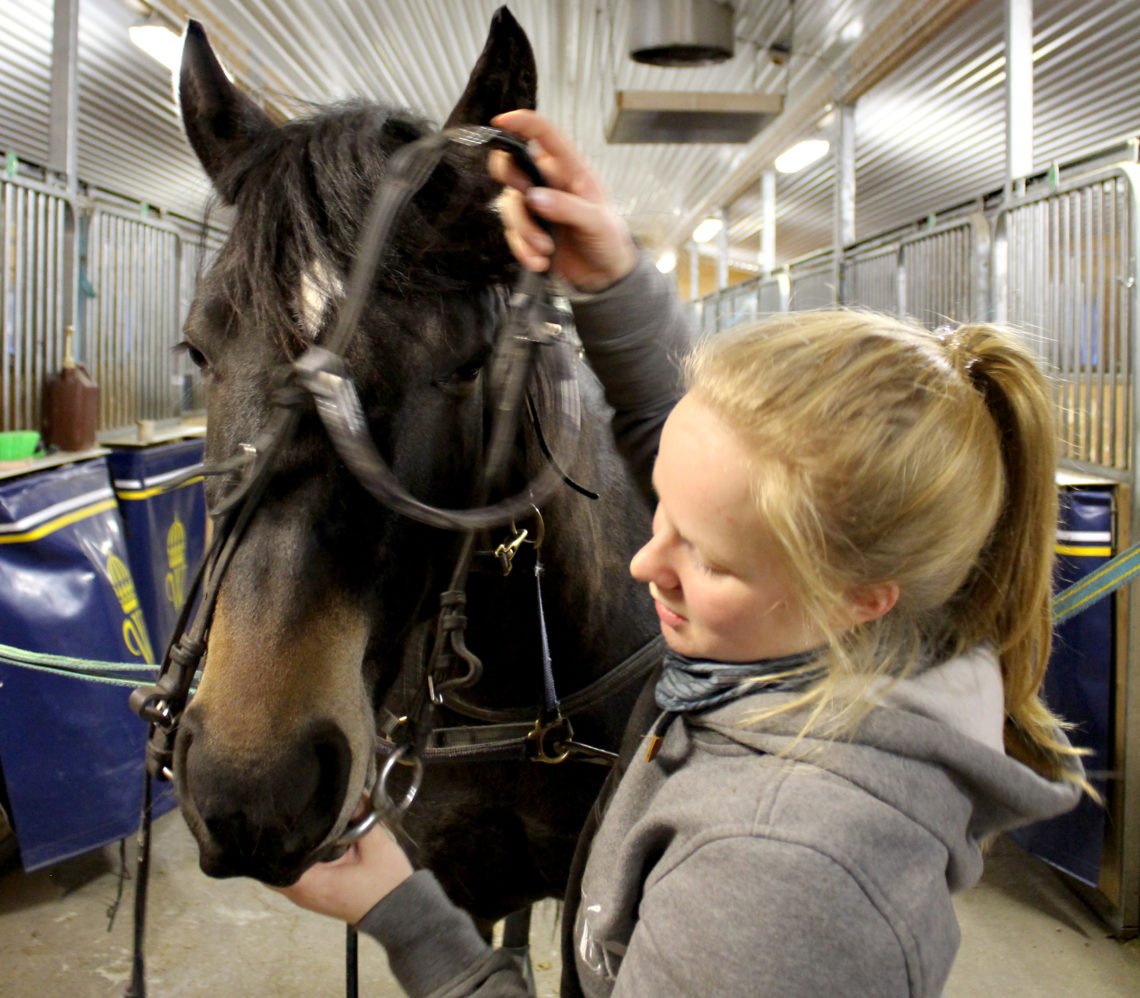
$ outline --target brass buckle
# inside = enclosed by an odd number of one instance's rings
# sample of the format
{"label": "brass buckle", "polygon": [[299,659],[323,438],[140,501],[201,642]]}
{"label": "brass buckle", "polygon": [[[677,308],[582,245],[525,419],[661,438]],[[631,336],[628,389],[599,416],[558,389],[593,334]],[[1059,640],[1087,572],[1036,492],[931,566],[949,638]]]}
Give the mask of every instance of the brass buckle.
{"label": "brass buckle", "polygon": [[569,720],[560,715],[549,723],[543,724],[540,719],[536,720],[534,728],[529,732],[526,737],[532,761],[549,764],[557,764],[565,761],[570,756],[570,746],[573,736],[573,731]]}
{"label": "brass buckle", "polygon": [[523,543],[531,543],[537,551],[542,546],[545,532],[544,521],[538,508],[532,505],[535,531],[533,540],[527,540],[530,536],[528,529],[517,527],[513,519],[510,524],[512,536],[495,548],[494,555],[499,561],[504,576],[508,576],[512,569],[515,556]]}

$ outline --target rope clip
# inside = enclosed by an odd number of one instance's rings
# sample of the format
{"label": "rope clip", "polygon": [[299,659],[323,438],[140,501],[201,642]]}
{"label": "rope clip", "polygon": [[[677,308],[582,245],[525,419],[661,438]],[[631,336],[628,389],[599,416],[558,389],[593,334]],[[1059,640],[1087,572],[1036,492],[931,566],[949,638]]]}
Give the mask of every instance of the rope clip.
{"label": "rope clip", "polygon": [[532,761],[550,764],[557,764],[565,761],[570,756],[570,747],[573,737],[573,730],[569,719],[559,714],[551,721],[544,723],[540,718],[536,720],[534,728],[526,735],[527,747]]}
{"label": "rope clip", "polygon": [[525,528],[519,528],[513,519],[510,525],[512,536],[495,548],[493,554],[499,560],[502,571],[504,577],[509,576],[512,570],[514,558],[523,543],[531,543],[537,551],[541,548],[545,535],[545,527],[543,518],[537,507],[532,505],[531,509],[535,520],[535,534],[533,540],[529,540],[529,531]]}

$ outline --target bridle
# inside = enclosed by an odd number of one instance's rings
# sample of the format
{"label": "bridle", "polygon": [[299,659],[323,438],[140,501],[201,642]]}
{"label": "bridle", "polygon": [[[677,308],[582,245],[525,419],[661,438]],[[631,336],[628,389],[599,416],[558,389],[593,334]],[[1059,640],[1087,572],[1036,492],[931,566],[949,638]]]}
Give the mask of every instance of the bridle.
{"label": "bridle", "polygon": [[[487,375],[494,403],[484,464],[471,509],[434,508],[407,493],[375,447],[354,383],[345,370],[345,356],[358,327],[371,285],[401,211],[426,181],[451,144],[507,150],[536,185],[546,184],[522,141],[487,126],[448,129],[403,146],[389,161],[388,176],[370,204],[337,324],[321,344],[309,346],[286,370],[272,398],[273,409],[265,428],[230,459],[205,469],[205,473],[237,476],[237,484],[213,511],[215,533],[191,586],[155,684],[132,692],[131,707],[149,725],[135,900],[134,964],[127,996],[144,998],[143,942],[149,862],[152,779],[172,780],[174,743],[196,672],[201,666],[222,581],[249,524],[266,493],[278,461],[296,435],[303,409],[312,403],[339,456],[363,488],[388,509],[431,527],[464,532],[448,588],[443,592],[424,681],[407,712],[391,726],[378,748],[379,766],[364,815],[352,821],[335,841],[320,848],[317,858],[354,843],[381,819],[397,823],[414,799],[422,778],[425,759],[465,759],[523,752],[542,762],[559,762],[572,754],[612,762],[613,753],[577,743],[556,693],[544,646],[544,700],[533,726],[517,720],[513,714],[473,708],[456,691],[477,681],[482,666],[464,643],[466,588],[478,531],[531,520],[566,476],[551,458],[528,485],[510,497],[489,503],[510,461],[511,450],[529,401],[528,387],[537,368],[543,368],[557,400],[557,418],[565,431],[576,436],[581,422],[580,400],[571,355],[544,277],[524,270],[516,282],[497,332]],[[569,698],[580,709],[598,702],[652,667],[657,646],[651,643],[593,686]],[[470,729],[433,729],[432,711],[446,702],[451,709],[489,723]],[[407,786],[394,801],[389,791],[390,777],[402,763]],[[530,415],[544,452],[547,447],[532,404]],[[536,582],[541,616],[541,567],[536,561]]]}

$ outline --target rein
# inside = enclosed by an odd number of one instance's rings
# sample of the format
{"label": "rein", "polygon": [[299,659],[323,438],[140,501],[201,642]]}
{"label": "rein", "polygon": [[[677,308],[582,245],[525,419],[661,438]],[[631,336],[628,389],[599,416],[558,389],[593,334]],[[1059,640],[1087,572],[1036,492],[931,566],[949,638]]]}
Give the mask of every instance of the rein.
{"label": "rein", "polygon": [[[456,692],[478,680],[483,666],[465,644],[465,586],[475,548],[476,531],[528,518],[567,478],[552,457],[522,491],[494,503],[487,503],[507,466],[526,405],[545,455],[550,453],[526,390],[536,366],[545,365],[556,392],[560,422],[576,435],[582,412],[570,354],[542,275],[524,270],[511,294],[505,319],[499,326],[488,373],[495,399],[485,463],[472,509],[455,510],[433,507],[408,494],[375,448],[354,383],[346,372],[344,357],[355,334],[376,271],[400,212],[427,180],[450,144],[505,149],[538,186],[546,184],[521,141],[489,127],[448,129],[406,145],[390,159],[388,180],[372,199],[337,324],[321,345],[311,345],[283,374],[266,427],[231,459],[207,469],[205,473],[239,475],[238,484],[213,511],[216,531],[193,581],[155,684],[132,692],[130,706],[149,725],[143,811],[139,832],[132,975],[126,998],[142,998],[146,995],[143,950],[149,868],[152,779],[172,780],[174,743],[193,679],[203,660],[220,587],[233,556],[272,479],[277,462],[297,432],[304,406],[311,400],[341,460],[377,502],[420,523],[465,533],[448,587],[443,593],[424,681],[408,712],[377,747],[378,774],[368,796],[369,809],[313,857],[319,859],[358,840],[383,818],[397,824],[419,790],[425,761],[498,757],[527,758],[558,763],[572,753],[609,762],[614,754],[575,742],[553,684],[543,622],[544,700],[537,722],[521,726],[514,717],[469,706]],[[616,671],[567,699],[577,710],[594,704],[648,669],[655,658],[642,649]],[[494,723],[473,728],[433,728],[432,713],[440,705]],[[388,784],[397,763],[412,769],[405,791],[393,800]],[[541,564],[536,561],[536,588],[541,619]]]}

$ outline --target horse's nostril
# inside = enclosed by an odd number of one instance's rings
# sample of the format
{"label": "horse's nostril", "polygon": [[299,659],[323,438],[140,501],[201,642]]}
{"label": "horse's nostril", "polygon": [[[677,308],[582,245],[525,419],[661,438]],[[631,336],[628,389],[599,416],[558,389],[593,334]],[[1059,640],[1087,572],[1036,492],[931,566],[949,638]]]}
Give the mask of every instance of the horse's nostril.
{"label": "horse's nostril", "polygon": [[272,758],[249,759],[244,765],[230,754],[212,749],[209,739],[190,737],[183,749],[182,760],[183,792],[189,796],[208,840],[207,845],[220,864],[235,872],[260,876],[298,863],[329,834],[339,814],[347,788],[351,762],[350,746],[343,732],[332,722],[317,722],[287,747],[278,747]]}
{"label": "horse's nostril", "polygon": [[312,732],[309,738],[295,746],[290,759],[282,764],[276,801],[279,809],[294,818],[311,812],[332,817],[339,811],[347,783],[350,756],[346,739],[335,725],[320,725],[321,730]]}

